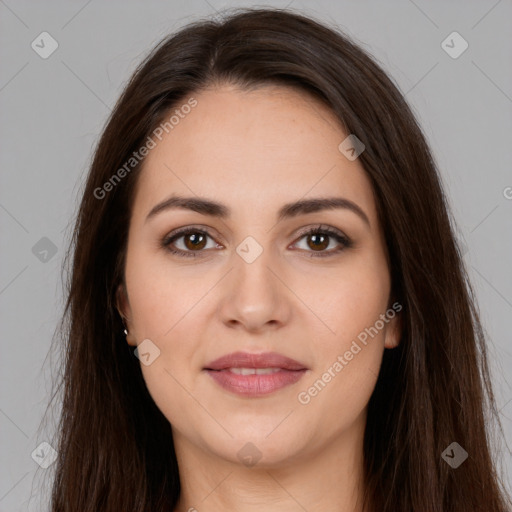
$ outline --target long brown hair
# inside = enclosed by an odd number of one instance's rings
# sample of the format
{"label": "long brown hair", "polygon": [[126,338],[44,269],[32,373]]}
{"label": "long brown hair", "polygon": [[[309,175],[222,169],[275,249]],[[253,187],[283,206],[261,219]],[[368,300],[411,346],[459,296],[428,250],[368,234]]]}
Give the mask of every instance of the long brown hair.
{"label": "long brown hair", "polygon": [[[134,73],[117,103],[98,143],[83,192],[67,260],[72,260],[64,315],[59,330],[62,336],[63,368],[55,389],[62,390],[62,411],[54,445],[58,452],[51,498],[51,512],[153,512],[173,510],[181,490],[170,424],[152,400],[143,379],[138,359],[125,341],[115,299],[117,286],[122,283],[131,205],[143,158],[128,169],[125,165],[170,112],[205,87],[226,82],[246,89],[271,83],[298,88],[327,105],[340,120],[347,134],[355,134],[367,147],[359,158],[371,181],[389,253],[393,294],[402,305],[403,334],[399,348],[385,351],[378,380],[369,403],[364,445],[366,506],[381,512],[437,512],[482,511],[505,512],[510,502],[497,471],[488,427],[499,422],[491,386],[484,338],[475,301],[454,235],[454,224],[427,141],[401,93],[373,58],[340,31],[291,11],[270,9],[238,9],[222,21],[197,21],[159,43]],[[454,470],[441,455],[455,441],[468,453],[468,459]],[[124,166],[121,180],[111,179]]]}

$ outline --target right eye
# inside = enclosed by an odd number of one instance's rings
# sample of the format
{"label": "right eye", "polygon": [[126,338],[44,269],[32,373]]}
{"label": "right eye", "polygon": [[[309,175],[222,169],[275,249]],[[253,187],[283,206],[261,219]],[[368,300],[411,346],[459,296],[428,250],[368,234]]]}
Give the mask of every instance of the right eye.
{"label": "right eye", "polygon": [[[206,246],[208,238],[213,239],[208,232],[195,228],[185,228],[168,235],[162,240],[162,246],[177,256],[190,257],[195,257],[201,252],[206,248],[214,248],[219,246],[213,241],[213,246],[207,247]],[[176,242],[182,238],[182,247],[176,247]]]}

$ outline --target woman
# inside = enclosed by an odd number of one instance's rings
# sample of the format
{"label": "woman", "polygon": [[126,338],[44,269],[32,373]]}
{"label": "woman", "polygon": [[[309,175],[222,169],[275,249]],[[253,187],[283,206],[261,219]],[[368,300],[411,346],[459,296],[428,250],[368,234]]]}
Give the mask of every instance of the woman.
{"label": "woman", "polygon": [[372,58],[343,35],[291,11],[256,9],[238,11],[224,21],[195,23],[161,42],[136,71],[117,104],[99,142],[83,193],[72,245],[73,258],[66,310],[64,392],[51,511],[265,511],[323,510],[407,512],[504,511],[511,505],[494,466],[486,429],[486,412],[497,416],[487,367],[485,345],[475,304],[450,223],[449,211],[434,163],[423,134],[399,91]]}

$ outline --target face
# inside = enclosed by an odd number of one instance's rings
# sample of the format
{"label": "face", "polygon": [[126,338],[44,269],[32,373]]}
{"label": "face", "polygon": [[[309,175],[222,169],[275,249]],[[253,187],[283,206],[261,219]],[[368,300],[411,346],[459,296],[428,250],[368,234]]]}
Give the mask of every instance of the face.
{"label": "face", "polygon": [[[125,287],[119,289],[118,304],[129,330],[128,342],[139,350],[143,375],[152,398],[171,424],[176,444],[240,464],[251,458],[263,467],[304,459],[364,428],[367,404],[375,385],[384,349],[396,346],[399,339],[398,307],[390,301],[390,278],[387,257],[371,185],[358,158],[351,160],[337,148],[347,136],[330,110],[308,96],[291,89],[267,86],[250,92],[224,86],[192,94],[198,105],[168,132],[148,155],[138,181],[130,223],[125,272]],[[195,199],[195,204],[175,201],[177,197]],[[337,200],[332,208],[326,208],[325,199]],[[228,355],[242,352],[242,358]]]}

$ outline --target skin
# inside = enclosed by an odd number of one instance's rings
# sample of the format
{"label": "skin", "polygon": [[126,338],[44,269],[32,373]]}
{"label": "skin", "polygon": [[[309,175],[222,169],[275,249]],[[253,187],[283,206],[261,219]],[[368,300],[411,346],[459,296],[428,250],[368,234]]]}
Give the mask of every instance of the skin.
{"label": "skin", "polygon": [[[118,291],[118,306],[129,331],[127,342],[134,347],[149,338],[161,351],[151,364],[141,366],[150,395],[171,424],[179,464],[182,493],[176,511],[323,511],[328,510],[361,511],[363,438],[368,401],[374,389],[384,349],[396,347],[400,338],[400,315],[389,321],[306,405],[299,402],[297,394],[309,388],[346,351],[361,332],[373,325],[391,306],[389,264],[370,182],[359,160],[350,161],[337,147],[347,136],[332,112],[314,99],[298,91],[270,85],[248,92],[226,84],[194,93],[198,105],[168,133],[148,155],[138,183],[130,223],[124,284]],[[302,362],[309,369],[300,381],[264,397],[241,397],[223,389],[202,369],[215,358],[239,350],[256,353],[275,351]],[[350,209],[322,210],[276,222],[277,212],[284,204],[306,198],[321,198],[339,196],[355,202],[368,216],[369,226]],[[204,197],[223,203],[233,211],[225,220],[187,210],[171,208],[145,220],[153,207],[173,194]],[[203,251],[195,257],[177,257],[161,246],[161,241],[175,229],[191,225],[210,232],[199,251],[186,235],[174,241],[174,246],[187,252]],[[298,230],[323,224],[339,230],[352,240],[353,246],[334,253],[341,246],[332,236],[320,249]],[[264,251],[250,264],[235,251],[248,235],[254,238]],[[262,456],[254,466],[245,466],[236,454],[250,441]],[[322,251],[332,253],[326,258],[309,256]]]}

